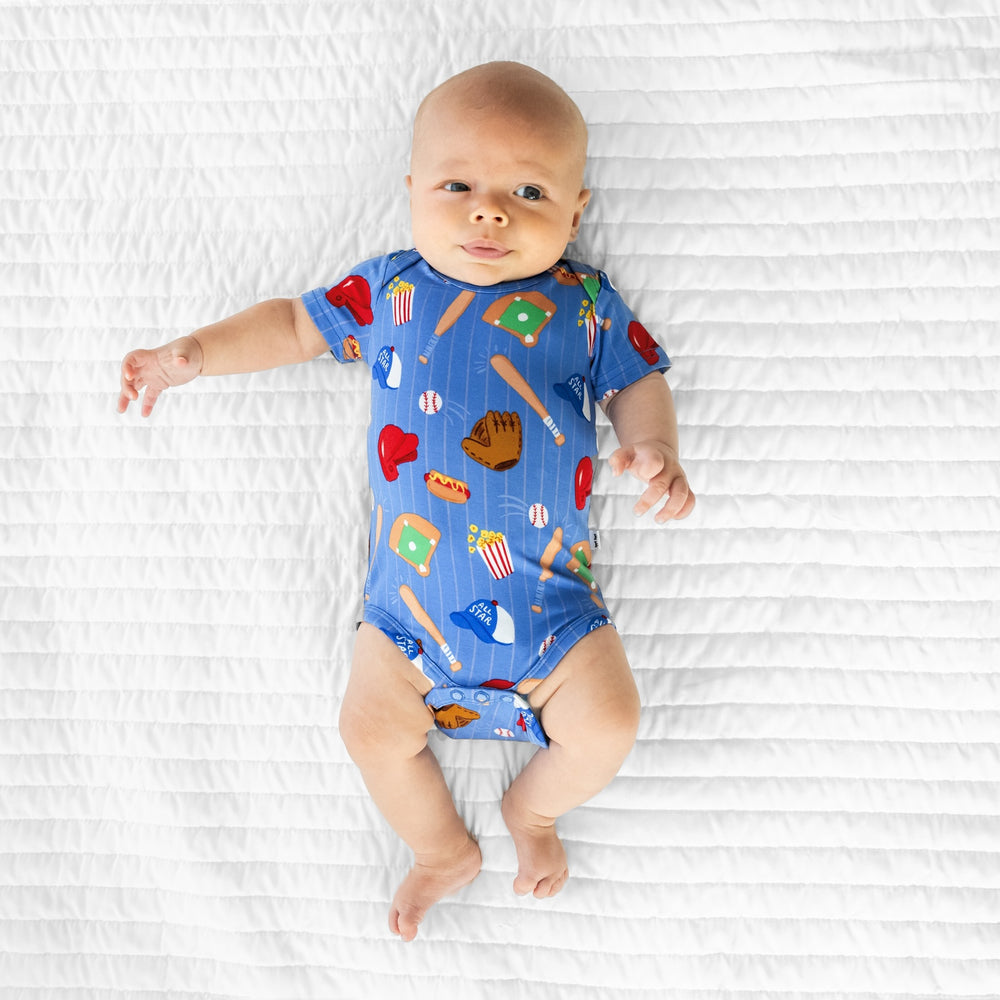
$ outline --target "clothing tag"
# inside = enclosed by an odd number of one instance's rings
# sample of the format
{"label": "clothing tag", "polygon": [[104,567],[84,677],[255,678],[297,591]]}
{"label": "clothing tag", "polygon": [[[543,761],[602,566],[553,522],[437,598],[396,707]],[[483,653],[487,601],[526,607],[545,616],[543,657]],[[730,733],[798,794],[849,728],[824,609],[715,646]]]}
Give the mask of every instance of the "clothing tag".
{"label": "clothing tag", "polygon": [[592,550],[595,551],[600,548],[600,531],[591,527],[590,532],[591,539],[590,540]]}

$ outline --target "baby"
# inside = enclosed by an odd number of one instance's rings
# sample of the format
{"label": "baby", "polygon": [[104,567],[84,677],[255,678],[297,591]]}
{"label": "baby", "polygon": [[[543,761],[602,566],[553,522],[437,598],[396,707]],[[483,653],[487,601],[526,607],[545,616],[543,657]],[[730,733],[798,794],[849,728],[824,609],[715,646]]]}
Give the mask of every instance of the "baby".
{"label": "baby", "polygon": [[294,299],[271,300],[156,349],[133,351],[122,360],[120,413],[144,391],[141,414],[148,417],[161,391],[203,375],[247,372],[303,361],[331,351],[339,361],[365,360],[374,373],[368,455],[373,504],[364,609],[340,716],[341,736],[379,810],[414,853],[414,864],[390,903],[389,928],[409,942],[432,904],[476,878],[481,852],[460,818],[426,736],[434,726],[451,736],[529,741],[540,747],[502,797],[502,814],[517,849],[516,893],[545,898],[559,892],[569,875],[555,819],[597,794],[615,775],[635,742],[640,704],[631,671],[591,570],[589,502],[596,451],[595,408],[604,408],[621,445],[609,458],[615,476],[627,471],[647,484],[634,509],[661,522],[690,515],[696,501],[679,463],[675,413],[664,373],[671,363],[599,270],[563,258],[591,195],[582,185],[588,132],[577,106],[552,80],[519,63],[490,63],[454,76],[425,97],[414,122],[409,188],[414,249],[363,262],[335,284]]}

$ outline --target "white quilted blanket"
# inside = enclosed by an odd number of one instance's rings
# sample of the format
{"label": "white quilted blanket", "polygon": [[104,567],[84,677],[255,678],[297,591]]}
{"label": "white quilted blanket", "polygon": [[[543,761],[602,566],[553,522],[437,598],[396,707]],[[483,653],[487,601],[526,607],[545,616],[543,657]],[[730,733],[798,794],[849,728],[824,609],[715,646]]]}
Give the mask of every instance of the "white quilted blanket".
{"label": "white quilted blanket", "polygon": [[[0,10],[0,487],[0,998],[80,1000],[422,998],[734,1000],[1000,997],[1000,434],[999,430],[1000,0],[489,0],[486,1],[4,3]],[[591,123],[593,201],[575,254],[605,268],[670,354],[686,469],[700,502],[691,520],[659,530],[632,521],[633,484],[597,474],[600,577],[632,658],[645,706],[638,744],[614,783],[562,823],[573,875],[563,894],[545,903],[513,896],[514,859],[497,800],[531,749],[433,738],[462,811],[484,849],[484,873],[434,910],[411,946],[388,935],[385,910],[410,858],[373,808],[336,732],[364,565],[368,498],[362,452],[369,373],[327,361],[249,377],[202,380],[163,399],[151,421],[115,414],[119,359],[130,346],[151,346],[270,296],[300,294],[363,258],[409,244],[405,191],[409,121],[420,95],[447,75],[494,57],[529,61],[571,91]]]}

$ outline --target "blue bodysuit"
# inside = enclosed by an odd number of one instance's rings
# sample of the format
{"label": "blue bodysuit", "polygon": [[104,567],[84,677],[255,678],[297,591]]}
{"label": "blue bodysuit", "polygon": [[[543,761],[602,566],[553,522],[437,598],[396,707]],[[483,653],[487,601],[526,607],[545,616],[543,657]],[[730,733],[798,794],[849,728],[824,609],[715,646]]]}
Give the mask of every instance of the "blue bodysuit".
{"label": "blue bodysuit", "polygon": [[373,373],[368,455],[373,504],[363,620],[383,630],[435,685],[426,698],[438,728],[450,736],[518,740],[547,745],[546,736],[524,697],[584,634],[611,623],[591,569],[589,501],[597,450],[596,404],[651,372],[664,372],[671,363],[600,271],[565,259],[544,275],[486,287],[465,284],[437,273],[414,249],[363,262],[336,285],[307,292],[302,301],[339,361],[363,360]]}

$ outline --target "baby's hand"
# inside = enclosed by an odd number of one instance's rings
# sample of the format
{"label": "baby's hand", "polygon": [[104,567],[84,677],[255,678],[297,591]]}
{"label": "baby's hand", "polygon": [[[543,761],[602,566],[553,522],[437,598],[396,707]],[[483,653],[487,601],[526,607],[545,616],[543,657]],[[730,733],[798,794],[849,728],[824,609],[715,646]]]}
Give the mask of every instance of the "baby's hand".
{"label": "baby's hand", "polygon": [[118,413],[124,413],[131,402],[138,399],[140,391],[145,389],[142,406],[142,417],[149,417],[159,395],[167,388],[181,385],[192,380],[200,374],[203,361],[202,348],[194,337],[183,337],[153,350],[142,349],[130,352],[123,360],[121,368],[121,391],[118,403]]}
{"label": "baby's hand", "polygon": [[695,497],[688,484],[675,452],[660,441],[646,441],[618,449],[608,457],[613,473],[617,476],[627,471],[648,485],[633,509],[637,517],[643,515],[666,496],[666,501],[655,516],[656,523],[664,523],[669,520],[686,518],[692,511],[695,505]]}

